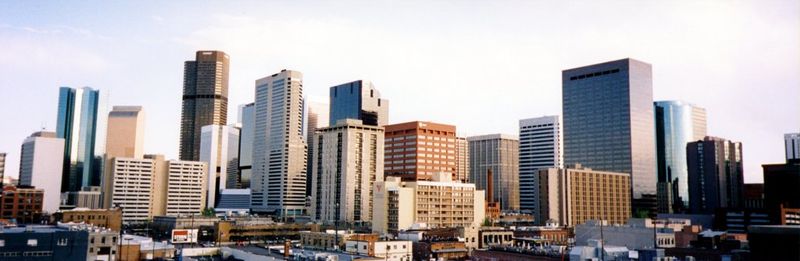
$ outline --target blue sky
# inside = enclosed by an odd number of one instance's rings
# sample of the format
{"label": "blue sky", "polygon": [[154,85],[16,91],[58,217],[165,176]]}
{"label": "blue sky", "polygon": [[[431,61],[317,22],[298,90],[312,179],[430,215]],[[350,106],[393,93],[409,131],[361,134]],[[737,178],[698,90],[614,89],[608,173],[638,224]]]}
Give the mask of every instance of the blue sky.
{"label": "blue sky", "polygon": [[110,92],[109,105],[142,105],[147,113],[145,151],[175,158],[177,154],[183,62],[200,49],[220,49],[231,55],[229,120],[236,120],[236,105],[253,101],[254,81],[285,68],[303,72],[305,94],[324,99],[330,86],[357,79],[370,79],[391,103],[390,122],[425,120],[455,124],[463,134],[515,133],[519,119],[561,113],[560,70],[627,57],[653,64],[654,100],[684,100],[708,109],[709,134],[743,142],[746,182],[761,182],[760,164],[783,162],[782,133],[800,131],[800,4],[796,1],[574,1],[559,3],[539,1],[370,1],[356,2],[322,1],[241,2],[145,1],[76,1],[0,2],[0,120],[0,151],[9,152],[7,175],[17,176],[21,141],[39,128],[55,129],[58,86],[89,86]]}

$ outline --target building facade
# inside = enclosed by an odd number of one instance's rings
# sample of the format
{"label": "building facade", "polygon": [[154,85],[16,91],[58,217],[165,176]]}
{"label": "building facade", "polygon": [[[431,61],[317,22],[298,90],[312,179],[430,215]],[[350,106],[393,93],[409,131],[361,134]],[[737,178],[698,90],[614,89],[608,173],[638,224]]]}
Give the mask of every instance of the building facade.
{"label": "building facade", "polygon": [[154,213],[158,214],[153,208],[157,206],[156,201],[163,200],[163,197],[158,198],[157,191],[154,187],[157,182],[163,179],[158,176],[165,173],[156,170],[156,165],[161,163],[151,158],[137,158],[115,157],[112,161],[112,169],[114,178],[112,186],[110,205],[122,208],[123,212],[122,221],[126,223],[142,223],[151,219]]}
{"label": "building facade", "polygon": [[[313,151],[314,147],[312,143],[315,134],[318,129],[329,126],[328,123],[330,117],[329,113],[330,105],[326,102],[312,102],[307,99],[305,105],[305,137],[306,143],[308,144],[307,148],[307,166],[315,166],[314,162]],[[307,175],[306,186],[306,196],[311,196],[312,190],[312,175]],[[311,174],[311,167],[307,167],[307,174]]]}
{"label": "building facade", "polygon": [[523,119],[519,121],[519,176],[520,210],[536,211],[538,203],[538,170],[545,168],[559,168],[563,167],[561,121],[560,116],[545,116],[536,118]]}
{"label": "building facade", "polygon": [[655,142],[652,79],[652,65],[629,58],[592,65],[562,71],[562,100],[564,143],[564,165],[580,164],[596,170],[626,173],[631,174],[633,204],[635,209],[651,212],[656,210],[656,181]]}
{"label": "building facade", "polygon": [[791,208],[800,209],[800,180],[800,162],[790,161],[784,164],[762,164],[764,185],[763,189],[764,193],[764,204],[767,210],[775,211],[781,208],[781,205],[786,208]]}
{"label": "building facade", "polygon": [[43,207],[43,211],[50,213],[54,213],[59,210],[61,203],[61,178],[63,165],[58,163],[63,161],[64,139],[57,138],[54,132],[34,132],[30,137],[26,138],[22,146],[20,163],[19,184],[23,186],[31,186],[44,190]]}
{"label": "building facade", "polygon": [[678,213],[685,212],[688,207],[689,199],[688,176],[686,148],[687,143],[703,139],[706,135],[706,113],[704,108],[680,101],[658,101],[654,104],[656,131],[656,157],[658,180],[657,186],[658,204],[659,213]]}
{"label": "building facade", "polygon": [[200,161],[207,163],[208,169],[207,180],[206,205],[210,208],[215,207],[218,199],[219,190],[236,187],[239,163],[238,153],[239,151],[240,129],[232,126],[216,125],[208,125],[202,127],[201,133],[200,154]]}
{"label": "building facade", "polygon": [[539,170],[539,193],[540,203],[536,212],[535,221],[540,224],[551,223],[558,223],[565,226],[571,226],[582,224],[588,220],[606,220],[613,224],[624,224],[631,216],[630,176],[625,173],[619,173],[603,171],[597,171],[578,165],[562,168],[551,168]]}
{"label": "building facade", "polygon": [[62,173],[61,192],[78,191],[87,186],[101,186],[103,155],[105,153],[106,117],[105,99],[99,90],[95,90],[88,87],[78,88],[61,87],[59,91],[59,98],[56,137],[64,139],[65,143]]}
{"label": "building facade", "polygon": [[470,173],[469,152],[469,143],[465,137],[456,137],[456,167],[457,179],[465,183],[470,182],[469,177]]}
{"label": "building facade", "polygon": [[19,224],[35,224],[39,223],[42,215],[43,200],[44,196],[44,191],[40,189],[28,187],[16,187],[12,185],[6,185],[3,189],[1,197],[3,199],[0,203],[0,219],[14,220]]}
{"label": "building facade", "polygon": [[449,172],[456,181],[458,176],[456,161],[456,126],[430,122],[413,121],[405,123],[386,125],[386,145],[384,153],[386,159],[384,170],[385,176],[397,176],[407,181],[424,180],[431,180],[434,174],[440,172]]}
{"label": "building facade", "polygon": [[166,201],[165,214],[171,216],[175,216],[194,215],[200,213],[206,206],[206,199],[205,197],[207,165],[205,162],[169,160],[167,166],[168,170],[166,194]]}
{"label": "building facade", "polygon": [[383,162],[384,156],[384,132],[383,127],[364,125],[360,120],[346,119],[340,121],[334,126],[318,129],[313,142],[315,164],[312,168],[312,187],[310,215],[316,220],[327,222],[337,221],[354,222],[371,222],[373,207],[373,187],[375,182],[384,180]]}
{"label": "building facade", "polygon": [[487,170],[492,169],[495,188],[492,195],[488,195],[500,203],[502,210],[519,210],[519,167],[518,163],[519,139],[513,135],[496,134],[486,135],[468,137],[470,156],[470,181],[474,183],[477,189],[486,190],[487,186]]}
{"label": "building facade", "polygon": [[238,179],[236,188],[249,189],[251,184],[252,174],[253,156],[255,128],[255,103],[250,103],[240,106],[239,116],[241,125],[239,147],[239,158]]}
{"label": "building facade", "polygon": [[0,153],[0,188],[3,184],[4,179],[5,181],[5,164],[7,153],[1,152]]}
{"label": "building facade", "polygon": [[113,159],[116,157],[139,158],[143,158],[144,129],[145,115],[141,106],[114,106],[112,110],[108,115],[108,119],[105,162],[103,176],[101,181],[103,198],[102,204],[104,208],[111,208],[111,196],[113,188]]}
{"label": "building facade", "polygon": [[457,182],[452,180],[452,176],[445,171],[434,176],[433,181],[403,181],[398,177],[387,177],[385,181],[375,183],[373,204],[374,204],[372,227],[373,232],[381,234],[393,233],[410,228],[415,224],[424,223],[429,227],[470,227],[478,225],[484,220],[485,214],[484,190],[477,190],[475,184]]}
{"label": "building facade", "polygon": [[253,196],[253,211],[274,213],[281,216],[302,215],[305,209],[306,167],[306,146],[303,136],[302,125],[303,115],[303,100],[302,73],[295,71],[284,70],[280,72],[256,81],[255,108],[255,130],[253,160],[253,176],[251,184]]}
{"label": "building facade", "polygon": [[788,133],[784,135],[785,151],[786,159],[787,161],[792,160],[800,160],[800,133]]}
{"label": "building facade", "polygon": [[68,223],[84,223],[106,228],[116,231],[121,231],[122,227],[122,208],[112,208],[110,209],[81,209],[67,210],[62,212],[59,222]]}
{"label": "building facade", "polygon": [[329,125],[335,125],[339,120],[348,119],[355,119],[362,120],[364,125],[381,126],[388,124],[388,109],[389,103],[387,99],[382,99],[379,91],[375,88],[371,82],[362,80],[355,81],[335,86],[330,88],[330,112]]}
{"label": "building facade", "polygon": [[221,51],[197,51],[195,61],[186,61],[184,65],[183,88],[179,155],[180,160],[195,161],[199,160],[201,135],[201,127],[208,125],[227,125],[229,63],[229,56]]}
{"label": "building facade", "polygon": [[717,208],[739,208],[743,207],[744,187],[742,157],[742,143],[734,142],[720,138],[707,136],[702,140],[688,143],[686,148],[687,157],[689,192],[689,209],[692,213],[705,214],[710,214]]}

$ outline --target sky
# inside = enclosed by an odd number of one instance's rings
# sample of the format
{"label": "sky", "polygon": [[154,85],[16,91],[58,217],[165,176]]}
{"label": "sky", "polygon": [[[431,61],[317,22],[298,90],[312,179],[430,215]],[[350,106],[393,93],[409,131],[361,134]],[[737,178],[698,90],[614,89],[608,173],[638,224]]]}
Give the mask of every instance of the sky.
{"label": "sky", "polygon": [[145,152],[177,159],[183,62],[193,59],[196,50],[222,50],[230,55],[229,122],[236,121],[237,105],[253,102],[255,80],[288,68],[304,73],[304,93],[313,99],[326,99],[330,86],[358,79],[370,79],[390,103],[390,123],[420,120],[454,124],[462,135],[498,133],[517,134],[518,119],[561,114],[561,70],[629,57],[652,64],[654,100],[683,100],[707,109],[709,135],[742,142],[746,183],[762,182],[761,164],[784,162],[783,134],[800,130],[800,1],[767,1],[280,1],[126,1],[2,1],[0,9],[0,152],[8,152],[6,175],[17,177],[21,142],[34,131],[55,129],[59,86],[99,88],[109,94],[109,105],[141,105],[146,113]]}

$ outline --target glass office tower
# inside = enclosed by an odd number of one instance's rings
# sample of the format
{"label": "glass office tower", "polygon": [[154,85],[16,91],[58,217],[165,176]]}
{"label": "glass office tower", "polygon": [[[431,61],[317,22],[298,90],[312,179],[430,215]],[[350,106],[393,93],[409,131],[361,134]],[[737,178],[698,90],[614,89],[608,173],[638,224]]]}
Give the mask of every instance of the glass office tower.
{"label": "glass office tower", "polygon": [[703,139],[706,135],[706,113],[704,108],[680,101],[658,101],[654,103],[656,131],[656,155],[658,182],[658,207],[659,213],[683,213],[689,205],[689,196],[687,162],[686,148],[688,143]]}
{"label": "glass office tower", "polygon": [[337,121],[344,119],[355,119],[362,120],[364,125],[379,126],[385,126],[388,122],[388,100],[382,99],[379,91],[375,88],[371,82],[362,80],[358,80],[353,82],[343,84],[336,86],[330,88],[330,108],[329,113],[330,117],[329,126],[336,125]]}
{"label": "glass office tower", "polygon": [[631,58],[614,61],[566,70],[562,71],[563,102],[564,160],[565,166],[579,164],[597,170],[630,173],[631,177],[634,214],[640,210],[654,212],[656,207],[656,178],[654,118],[652,92],[652,76],[651,65]]}
{"label": "glass office tower", "polygon": [[83,186],[100,186],[102,177],[103,155],[105,151],[105,143],[107,110],[105,106],[105,98],[101,96],[100,91],[88,87],[78,88],[60,87],[56,136],[65,140],[64,156],[61,187],[62,192],[73,191],[80,191]]}

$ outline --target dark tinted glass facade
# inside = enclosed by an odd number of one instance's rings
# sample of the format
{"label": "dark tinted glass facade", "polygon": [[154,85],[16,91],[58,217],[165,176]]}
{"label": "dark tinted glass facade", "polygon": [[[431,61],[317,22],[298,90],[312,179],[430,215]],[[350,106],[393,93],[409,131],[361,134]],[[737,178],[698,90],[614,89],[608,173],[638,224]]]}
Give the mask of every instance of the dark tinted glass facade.
{"label": "dark tinted glass facade", "polygon": [[744,187],[742,161],[742,144],[715,137],[706,137],[702,140],[693,142],[687,144],[687,159],[689,190],[689,207],[691,213],[706,214],[712,214],[716,208],[739,208],[743,207]]}
{"label": "dark tinted glass facade", "polygon": [[699,140],[706,136],[706,115],[704,109],[681,101],[657,101],[655,105],[656,136],[658,185],[659,213],[666,213],[683,212],[688,206],[689,197],[686,149],[687,143]]}
{"label": "dark tinted glass facade", "polygon": [[61,86],[59,96],[58,115],[56,131],[56,136],[65,140],[62,180],[62,192],[71,191],[78,191],[85,186],[99,186],[101,182],[102,170],[102,158],[105,151],[105,137],[106,115],[104,103],[99,90],[95,90],[87,87],[76,89]]}
{"label": "dark tinted glass facade", "polygon": [[562,90],[564,145],[564,165],[581,164],[586,167],[597,170],[630,173],[632,178],[632,193],[634,200],[650,199],[655,208],[656,185],[654,128],[651,65],[631,59],[614,61],[562,71]]}
{"label": "dark tinted glass facade", "polygon": [[208,125],[227,125],[227,116],[229,59],[228,55],[220,51],[197,51],[195,61],[186,61],[184,65],[184,80],[182,102],[182,108],[180,142],[180,160],[199,161],[199,156],[201,133],[201,127]]}
{"label": "dark tinted glass facade", "polygon": [[352,82],[343,84],[336,86],[330,88],[330,117],[329,126],[336,125],[337,121],[345,119],[355,119],[362,120],[363,124],[374,126],[382,126],[388,124],[388,101],[381,98],[380,94],[370,82],[359,80]]}

